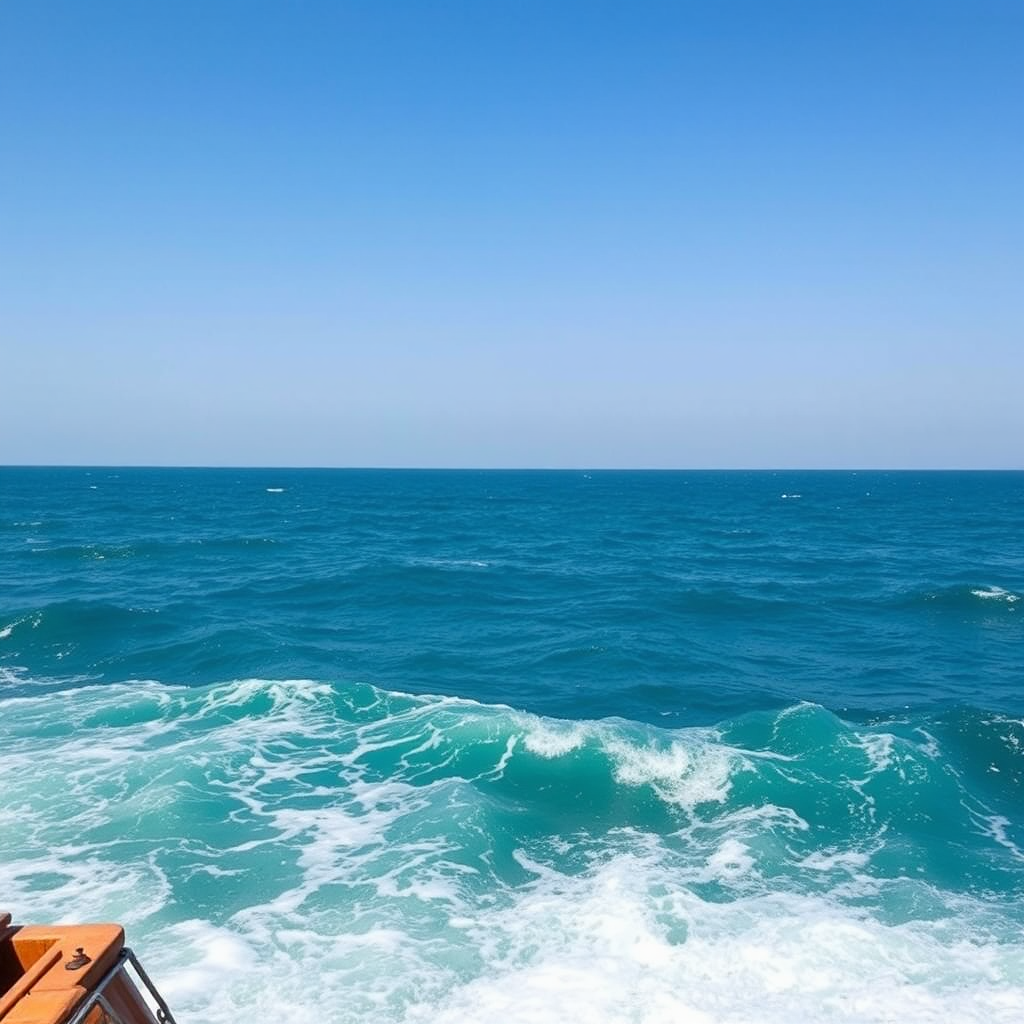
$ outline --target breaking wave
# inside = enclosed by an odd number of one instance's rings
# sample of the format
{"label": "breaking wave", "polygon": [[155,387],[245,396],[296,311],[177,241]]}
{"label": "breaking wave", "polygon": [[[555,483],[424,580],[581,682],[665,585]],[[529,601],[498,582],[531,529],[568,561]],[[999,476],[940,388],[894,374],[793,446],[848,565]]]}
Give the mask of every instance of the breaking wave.
{"label": "breaking wave", "polygon": [[32,694],[0,701],[0,890],[21,919],[110,919],[122,920],[183,1021],[226,1022],[253,1015],[288,1021],[466,1021],[499,1015],[506,1021],[947,1021],[1018,1021],[1024,1011],[1024,824],[1024,720],[966,709],[872,722],[847,722],[813,703],[741,715],[711,728],[664,729],[623,719],[572,722],[446,696],[414,696],[357,684],[250,679],[194,689],[141,681]]}

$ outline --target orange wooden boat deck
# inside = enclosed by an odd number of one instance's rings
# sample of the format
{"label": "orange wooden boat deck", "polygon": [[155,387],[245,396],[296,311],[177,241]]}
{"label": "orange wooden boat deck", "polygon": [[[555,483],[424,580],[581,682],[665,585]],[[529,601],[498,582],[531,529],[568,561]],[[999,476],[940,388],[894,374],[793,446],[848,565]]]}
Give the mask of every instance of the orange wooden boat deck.
{"label": "orange wooden boat deck", "polygon": [[[114,924],[76,925],[12,925],[10,913],[0,913],[0,1024],[175,1024],[172,1015],[125,941],[124,929]],[[134,973],[152,998],[148,1002],[130,974]]]}

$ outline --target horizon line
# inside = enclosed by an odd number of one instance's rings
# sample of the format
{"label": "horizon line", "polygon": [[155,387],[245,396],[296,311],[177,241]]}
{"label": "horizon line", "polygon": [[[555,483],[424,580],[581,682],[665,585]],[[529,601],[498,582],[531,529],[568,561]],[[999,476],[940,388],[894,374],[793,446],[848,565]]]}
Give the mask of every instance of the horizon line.
{"label": "horizon line", "polygon": [[764,473],[795,472],[849,473],[868,472],[897,473],[1023,473],[1024,466],[930,467],[908,466],[784,466],[606,466],[598,467],[582,465],[548,466],[515,465],[509,466],[450,466],[366,465],[297,465],[154,463],[26,463],[0,463],[0,470],[21,469],[138,470],[190,470],[279,472],[302,471],[365,472],[526,472],[644,473],[725,472]]}

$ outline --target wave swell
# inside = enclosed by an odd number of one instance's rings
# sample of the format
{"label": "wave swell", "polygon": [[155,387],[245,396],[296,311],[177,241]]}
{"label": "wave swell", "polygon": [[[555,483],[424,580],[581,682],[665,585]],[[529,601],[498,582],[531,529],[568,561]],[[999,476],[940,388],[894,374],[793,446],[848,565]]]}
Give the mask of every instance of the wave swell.
{"label": "wave swell", "polygon": [[256,1013],[286,1021],[458,1021],[498,1015],[509,1021],[884,1021],[1017,1021],[1024,1012],[1024,912],[1024,833],[1020,821],[1024,721],[968,710],[869,724],[845,722],[813,703],[744,715],[713,728],[661,729],[628,720],[564,721],[449,697],[415,696],[356,685],[254,679],[192,689],[143,681],[26,696],[0,701],[0,889],[21,918],[125,920],[183,1020],[225,1022]]}

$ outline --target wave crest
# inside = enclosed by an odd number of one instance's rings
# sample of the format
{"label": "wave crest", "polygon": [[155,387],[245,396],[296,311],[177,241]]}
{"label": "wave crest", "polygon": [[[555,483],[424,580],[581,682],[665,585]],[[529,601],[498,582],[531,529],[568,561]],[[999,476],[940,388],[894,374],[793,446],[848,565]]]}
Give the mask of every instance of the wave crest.
{"label": "wave crest", "polygon": [[[992,898],[991,891],[1013,892],[1024,876],[1011,773],[987,771],[956,736],[1004,737],[1008,761],[1024,735],[1024,722],[971,712],[929,722],[847,723],[813,703],[743,716],[711,729],[668,730],[623,720],[565,722],[462,699],[388,692],[370,686],[250,679],[195,689],[143,682],[46,693],[0,702],[0,825],[0,872],[0,888],[24,918],[119,917],[133,925],[133,940],[166,974],[161,980],[182,1016],[221,1023],[262,1007],[282,1020],[312,1020],[327,1005],[332,1021],[457,1021],[484,1011],[512,1020],[815,1020],[828,1005],[865,1022],[890,1019],[894,1007],[914,1021],[1006,1019],[1024,1003],[1019,906]],[[936,863],[934,834],[948,837]]]}

